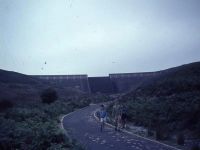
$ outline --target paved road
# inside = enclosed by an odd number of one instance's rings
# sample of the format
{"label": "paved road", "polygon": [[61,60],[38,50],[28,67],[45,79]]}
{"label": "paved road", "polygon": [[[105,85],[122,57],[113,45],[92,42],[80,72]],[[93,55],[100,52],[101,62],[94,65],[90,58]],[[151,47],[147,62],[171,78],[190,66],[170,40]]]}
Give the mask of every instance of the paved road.
{"label": "paved road", "polygon": [[100,127],[99,122],[97,122],[93,116],[94,111],[100,106],[97,105],[93,105],[77,111],[68,115],[63,118],[63,125],[64,129],[69,130],[69,134],[75,139],[83,145],[89,150],[173,150],[173,148],[167,147],[154,142],[149,141],[138,137],[136,136],[120,132],[115,132],[113,128],[106,126],[104,132],[100,132]]}

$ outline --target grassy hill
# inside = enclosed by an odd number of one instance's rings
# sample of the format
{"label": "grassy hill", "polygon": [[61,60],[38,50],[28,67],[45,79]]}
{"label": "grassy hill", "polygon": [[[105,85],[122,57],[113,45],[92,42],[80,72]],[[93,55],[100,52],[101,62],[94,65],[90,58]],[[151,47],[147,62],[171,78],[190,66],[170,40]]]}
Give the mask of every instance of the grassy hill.
{"label": "grassy hill", "polygon": [[44,84],[38,80],[30,77],[26,75],[14,72],[7,71],[3,70],[0,70],[0,100],[5,100],[5,99],[13,102],[26,101],[38,100],[39,98],[39,91],[40,91],[46,87],[47,85]]}
{"label": "grassy hill", "polygon": [[11,83],[26,84],[32,84],[34,85],[39,83],[40,82],[36,79],[26,75],[15,72],[2,70],[0,68],[0,82],[5,83]]}
{"label": "grassy hill", "polygon": [[[19,73],[0,70],[0,150],[17,149],[25,150],[28,149],[37,149],[41,150],[46,149],[70,149],[77,150],[83,148],[80,146],[69,137],[67,137],[59,127],[60,125],[60,120],[59,118],[61,114],[66,114],[78,108],[86,107],[90,102],[85,95],[79,91],[75,89],[71,89],[57,86],[51,83],[41,81],[32,77],[25,75]],[[40,98],[41,93],[46,98],[46,102]],[[49,88],[53,89],[54,95],[45,89],[49,89]],[[47,99],[52,99],[52,96],[57,97],[58,94],[58,98],[56,101]]]}
{"label": "grassy hill", "polygon": [[26,75],[15,72],[0,70],[0,100],[5,99],[13,102],[17,102],[21,101],[25,102],[30,101],[36,101],[40,99],[40,95],[43,90],[50,87],[55,89],[60,97],[65,97],[78,95],[79,96],[84,94],[84,93],[76,89],[63,87],[62,86],[58,86],[52,83],[48,82]]}
{"label": "grassy hill", "polygon": [[149,130],[156,131],[159,139],[165,139],[172,138],[176,135],[183,135],[187,138],[200,138],[200,74],[200,62],[196,62],[194,63],[188,64],[162,71],[161,75],[146,82],[136,89],[126,94],[120,99],[120,103],[128,107],[127,108],[128,120],[135,123],[137,125],[141,125],[147,127]]}
{"label": "grassy hill", "polygon": [[137,95],[138,95],[142,93],[143,97],[144,95],[149,96],[164,96],[176,94],[185,92],[189,92],[200,91],[200,62],[195,62],[197,63],[193,63],[174,68],[168,69],[169,70],[164,70],[162,74],[160,76],[153,79],[149,83],[138,88],[133,92]]}

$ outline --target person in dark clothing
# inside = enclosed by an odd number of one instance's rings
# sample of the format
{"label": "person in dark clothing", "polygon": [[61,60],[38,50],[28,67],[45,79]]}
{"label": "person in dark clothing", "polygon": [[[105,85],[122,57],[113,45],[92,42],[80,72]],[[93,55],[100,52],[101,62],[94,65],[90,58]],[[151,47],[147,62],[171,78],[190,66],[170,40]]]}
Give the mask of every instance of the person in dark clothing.
{"label": "person in dark clothing", "polygon": [[126,107],[123,105],[121,109],[121,120],[122,128],[125,128],[126,127],[127,115],[126,111]]}
{"label": "person in dark clothing", "polygon": [[120,130],[121,120],[121,112],[120,105],[117,103],[115,103],[113,107],[112,116],[114,119],[115,127],[115,131],[119,131]]}

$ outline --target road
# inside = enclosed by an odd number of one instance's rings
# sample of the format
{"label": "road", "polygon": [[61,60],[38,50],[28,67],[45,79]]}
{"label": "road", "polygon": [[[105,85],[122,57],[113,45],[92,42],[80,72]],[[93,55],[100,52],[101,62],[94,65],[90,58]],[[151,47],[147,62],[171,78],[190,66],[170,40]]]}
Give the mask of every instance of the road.
{"label": "road", "polygon": [[106,126],[104,131],[100,133],[100,125],[98,121],[94,119],[93,113],[100,107],[97,105],[93,105],[77,111],[65,116],[62,121],[64,129],[68,131],[68,134],[78,141],[81,144],[88,150],[175,150],[174,148],[163,145],[156,142],[150,141],[136,136],[121,132],[117,132],[112,128],[108,126]]}

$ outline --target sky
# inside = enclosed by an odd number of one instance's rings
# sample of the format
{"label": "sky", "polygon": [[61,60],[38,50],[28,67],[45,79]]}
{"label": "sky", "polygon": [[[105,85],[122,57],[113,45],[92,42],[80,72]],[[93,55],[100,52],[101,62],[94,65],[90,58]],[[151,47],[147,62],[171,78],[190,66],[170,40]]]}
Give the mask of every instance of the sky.
{"label": "sky", "polygon": [[0,69],[14,71],[30,75],[50,75],[87,74],[90,76],[106,76],[111,73],[148,72],[161,70],[193,62],[200,61],[200,0],[58,0],[0,0]]}

